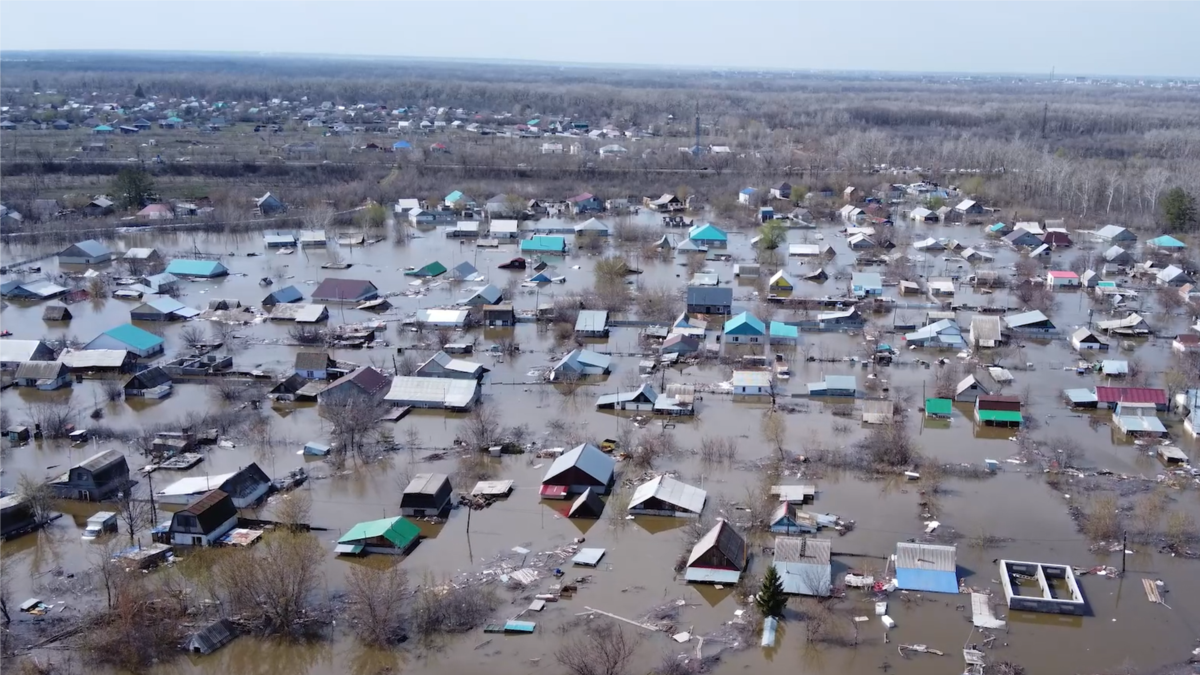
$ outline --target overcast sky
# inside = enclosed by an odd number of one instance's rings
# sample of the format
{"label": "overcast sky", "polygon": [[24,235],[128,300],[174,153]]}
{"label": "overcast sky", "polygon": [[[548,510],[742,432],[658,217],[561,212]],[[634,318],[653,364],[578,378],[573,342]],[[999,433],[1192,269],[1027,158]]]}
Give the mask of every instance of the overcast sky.
{"label": "overcast sky", "polygon": [[1200,76],[1200,41],[1194,37],[1200,22],[1200,3],[1192,2],[654,2],[357,2],[228,2],[224,1],[74,2],[4,0],[0,5],[0,49],[119,49],[367,55],[481,59],[512,59],[551,62],[835,70],[882,70],[915,72],[1042,73],[1137,76]]}

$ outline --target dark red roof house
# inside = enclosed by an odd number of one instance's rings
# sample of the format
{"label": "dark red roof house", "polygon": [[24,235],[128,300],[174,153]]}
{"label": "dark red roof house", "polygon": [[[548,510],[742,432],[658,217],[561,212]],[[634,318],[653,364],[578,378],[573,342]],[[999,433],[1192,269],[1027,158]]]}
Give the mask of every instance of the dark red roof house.
{"label": "dark red roof house", "polygon": [[1163,389],[1140,387],[1118,387],[1096,386],[1096,394],[1098,406],[1112,409],[1116,408],[1117,403],[1153,403],[1158,411],[1166,411],[1168,401],[1167,392]]}

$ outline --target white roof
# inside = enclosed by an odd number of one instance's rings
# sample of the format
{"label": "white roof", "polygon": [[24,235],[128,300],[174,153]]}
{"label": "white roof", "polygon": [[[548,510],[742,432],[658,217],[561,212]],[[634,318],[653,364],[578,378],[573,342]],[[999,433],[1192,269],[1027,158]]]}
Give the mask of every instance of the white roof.
{"label": "white roof", "polygon": [[23,362],[30,361],[41,343],[37,340],[22,340],[5,338],[7,339],[0,339],[0,361],[7,362]]}
{"label": "white roof", "polygon": [[789,244],[789,255],[798,256],[815,256],[820,255],[820,246],[816,244]]}
{"label": "white roof", "polygon": [[438,326],[461,326],[465,321],[468,314],[468,310],[442,309],[428,309],[418,311],[418,319],[429,325]]}
{"label": "white roof", "polygon": [[504,219],[492,220],[489,228],[492,233],[517,233],[519,229],[519,224],[518,220]]}
{"label": "white roof", "polygon": [[124,259],[146,259],[152,256],[155,252],[155,248],[131,248],[123,255]]}
{"label": "white roof", "polygon": [[669,476],[661,475],[637,487],[629,503],[630,510],[636,508],[650,499],[655,498],[680,508],[689,512],[698,514],[703,510],[707,494],[705,490],[686,484]]}
{"label": "white roof", "polygon": [[478,384],[475,380],[422,377],[399,376],[394,378],[385,400],[394,403],[417,402],[436,403],[452,408],[463,408],[468,406],[475,397]]}
{"label": "white roof", "polygon": [[77,351],[67,350],[60,355],[60,359],[68,368],[75,369],[98,368],[116,368],[122,366],[129,352],[121,350],[97,349],[99,350],[81,350]]}
{"label": "white roof", "polygon": [[765,371],[734,371],[732,377],[731,382],[734,387],[742,386],[769,387],[771,384],[771,376],[769,372]]}
{"label": "white roof", "polygon": [[205,493],[218,488],[227,481],[238,474],[234,472],[219,475],[186,477],[179,480],[156,492],[157,496],[181,496]]}

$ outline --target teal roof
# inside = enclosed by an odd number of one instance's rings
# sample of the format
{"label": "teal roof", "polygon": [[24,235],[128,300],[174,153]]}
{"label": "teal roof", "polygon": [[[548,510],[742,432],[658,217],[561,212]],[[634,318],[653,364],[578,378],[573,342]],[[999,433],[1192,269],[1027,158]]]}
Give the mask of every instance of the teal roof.
{"label": "teal roof", "polygon": [[1003,230],[1007,226],[1003,223],[999,222],[989,227],[989,231],[995,232]]}
{"label": "teal roof", "polygon": [[184,122],[181,118],[174,116],[167,118],[166,122],[168,123],[172,123],[176,124]]}
{"label": "teal roof", "polygon": [[798,327],[775,321],[771,321],[770,326],[770,335],[773,336],[798,338]]}
{"label": "teal roof", "polygon": [[215,261],[177,259],[170,262],[165,271],[178,276],[189,276],[210,277],[223,275],[228,273],[227,268],[219,262]]}
{"label": "teal roof", "polygon": [[761,320],[748,312],[744,312],[726,321],[724,328],[724,333],[735,335],[762,335],[766,333],[766,326]]}
{"label": "teal roof", "polygon": [[141,351],[150,349],[163,343],[163,339],[147,331],[130,324],[124,324],[103,332],[108,336]]}
{"label": "teal roof", "polygon": [[464,195],[461,191],[455,190],[446,197],[445,201],[452,203],[464,199]]}
{"label": "teal roof", "polygon": [[1168,235],[1163,235],[1153,239],[1148,243],[1156,247],[1169,248],[1186,248],[1186,244],[1183,242],[1175,238]]}
{"label": "teal roof", "polygon": [[527,126],[536,126],[540,123],[540,119],[532,119],[527,122]]}
{"label": "teal roof", "polygon": [[689,231],[689,238],[694,240],[707,241],[727,241],[727,233],[711,224],[695,225]]}
{"label": "teal roof", "polygon": [[438,261],[434,261],[418,269],[404,272],[405,276],[430,277],[435,277],[444,273],[448,270],[443,264]]}
{"label": "teal roof", "polygon": [[949,399],[933,398],[927,398],[925,404],[927,415],[951,416],[952,412],[952,401]]}
{"label": "teal roof", "polygon": [[548,252],[554,252],[559,253],[565,251],[566,245],[565,237],[558,236],[538,235],[520,242],[520,251]]}
{"label": "teal roof", "polygon": [[339,544],[357,542],[378,537],[383,537],[397,547],[403,549],[408,547],[420,534],[419,528],[413,523],[402,517],[395,517],[359,523],[338,540]]}
{"label": "teal roof", "polygon": [[93,129],[95,131],[113,131],[113,127],[106,125],[99,125]]}

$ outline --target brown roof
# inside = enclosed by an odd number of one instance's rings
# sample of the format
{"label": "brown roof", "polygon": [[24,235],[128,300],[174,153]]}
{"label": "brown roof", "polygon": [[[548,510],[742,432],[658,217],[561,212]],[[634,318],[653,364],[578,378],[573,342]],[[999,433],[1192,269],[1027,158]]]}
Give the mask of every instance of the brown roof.
{"label": "brown roof", "polygon": [[302,351],[297,354],[295,361],[295,369],[300,370],[314,370],[327,369],[330,358],[327,352],[318,352]]}
{"label": "brown roof", "polygon": [[206,494],[191,503],[179,512],[198,516],[202,515],[211,508],[218,504],[221,500],[229,497],[226,493],[218,489]]}
{"label": "brown roof", "polygon": [[1176,337],[1175,340],[1181,344],[1187,346],[1196,345],[1200,345],[1200,335],[1182,334]]}
{"label": "brown roof", "polygon": [[375,394],[390,385],[390,378],[372,367],[359,367],[354,371],[343,376],[330,385],[329,390],[347,382],[352,382],[366,394]]}
{"label": "brown roof", "polygon": [[987,395],[979,395],[977,409],[982,410],[1015,411],[1020,413],[1021,409],[1021,401],[1019,397],[1011,396]]}

